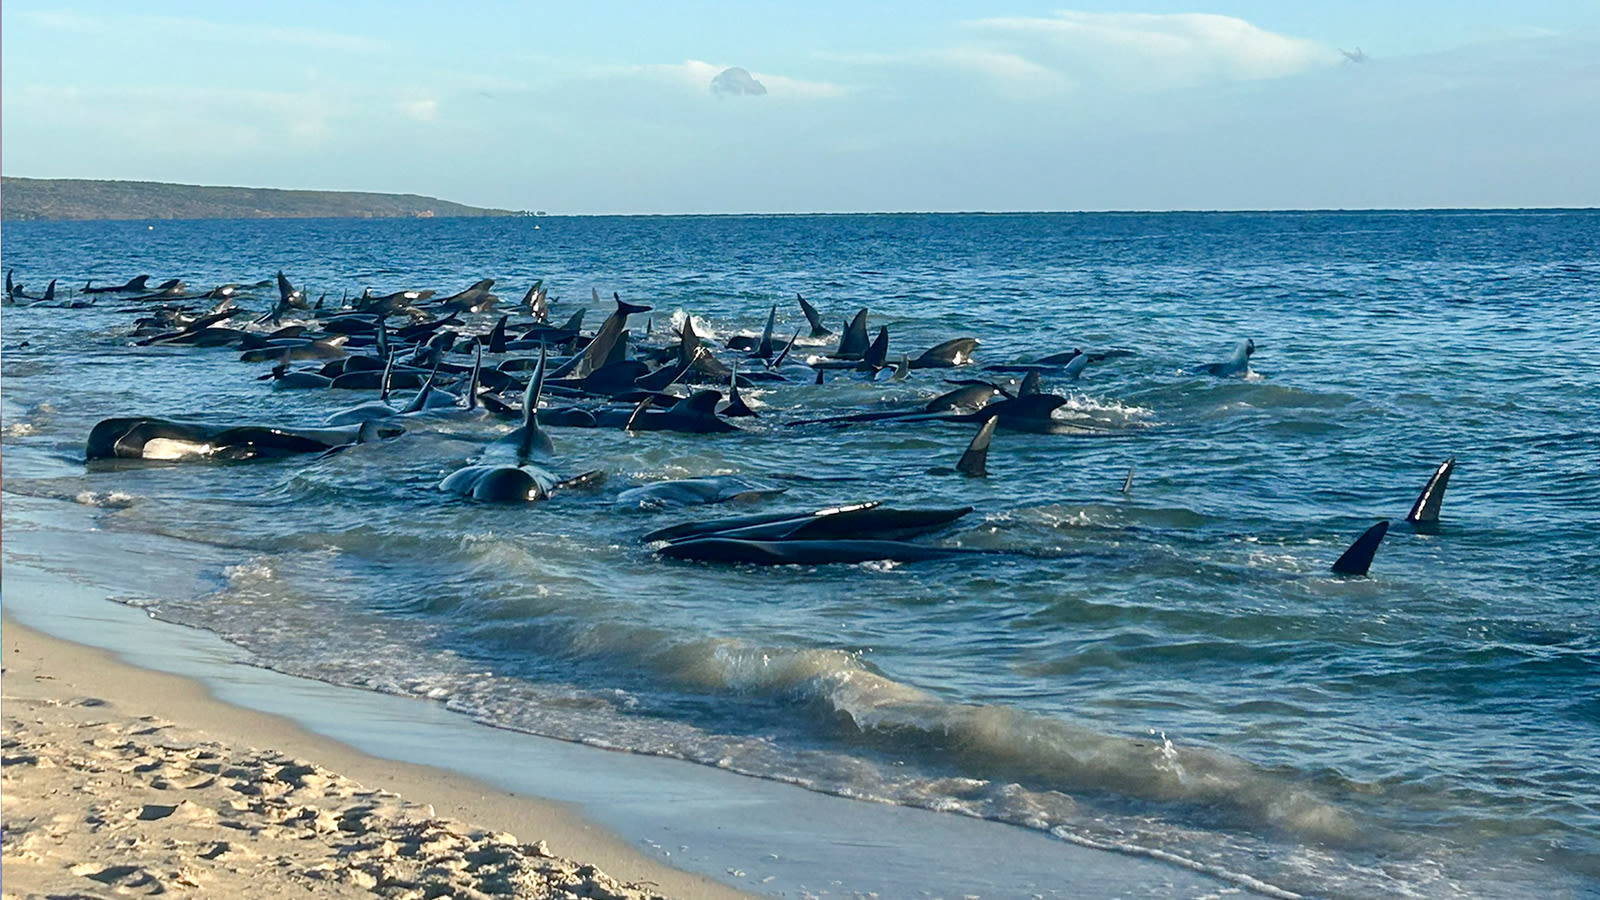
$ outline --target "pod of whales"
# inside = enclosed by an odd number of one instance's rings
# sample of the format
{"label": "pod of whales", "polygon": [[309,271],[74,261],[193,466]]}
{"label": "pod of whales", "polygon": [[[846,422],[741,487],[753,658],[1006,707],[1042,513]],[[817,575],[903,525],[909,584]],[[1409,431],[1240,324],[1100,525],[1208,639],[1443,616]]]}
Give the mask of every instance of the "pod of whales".
{"label": "pod of whales", "polygon": [[[984,369],[1023,375],[1022,383],[971,381],[924,402],[883,408],[905,391],[888,387],[873,406],[771,424],[790,409],[784,394],[768,397],[764,420],[745,401],[741,387],[807,383],[830,368],[841,382],[916,382],[916,372],[974,366],[978,337],[950,337],[919,353],[890,353],[890,328],[881,324],[872,338],[865,307],[848,319],[832,351],[801,364],[795,345],[808,330],[811,341],[832,335],[813,304],[796,294],[805,323],[784,343],[777,333],[779,309],[770,303],[759,335],[729,340],[732,366],[696,334],[692,316],[684,314],[677,334],[648,327],[643,340],[628,331],[628,318],[652,310],[611,293],[615,307],[592,335],[581,330],[585,308],[566,310],[563,325],[552,325],[552,305],[541,279],[515,305],[488,319],[499,300],[488,277],[452,294],[411,289],[315,303],[280,270],[274,279],[193,293],[176,277],[151,289],[144,274],[114,286],[60,289],[71,306],[73,297],[117,296],[142,315],[133,337],[152,354],[167,348],[233,348],[242,362],[272,366],[261,378],[275,390],[375,390],[378,398],[330,415],[320,428],[258,423],[221,424],[182,417],[124,416],[102,420],[90,431],[87,459],[242,459],[330,453],[442,420],[487,424],[498,417],[517,420],[511,432],[486,444],[476,459],[438,482],[445,492],[492,502],[541,500],[557,489],[596,483],[601,471],[563,480],[548,467],[555,451],[542,425],[620,428],[699,435],[737,432],[729,418],[750,417],[749,434],[769,434],[779,425],[890,423],[975,426],[978,430],[955,465],[928,472],[988,477],[988,454],[996,430],[1079,435],[1093,430],[1056,417],[1069,398],[1042,390],[1040,378],[1074,382],[1088,364],[1127,355],[1127,351],[1055,351]],[[663,557],[771,564],[818,564],[876,559],[912,561],[991,552],[913,542],[946,526],[970,510],[905,510],[872,503],[697,523],[651,533]],[[698,506],[733,499],[764,501],[783,492],[740,475],[660,481],[621,491],[614,500],[645,507]],[[1405,519],[1416,531],[1435,531],[1455,459],[1439,465]],[[1369,528],[1331,567],[1341,576],[1366,576],[1389,527],[1383,522]],[[1256,344],[1245,339],[1228,359],[1192,371],[1223,378],[1247,375]],[[8,269],[6,300],[55,301],[56,281],[39,296],[27,294]],[[269,308],[244,311],[254,289],[279,289]],[[417,391],[404,406],[389,399],[395,389]],[[523,394],[520,410],[507,398]],[[1131,492],[1132,468],[1122,492]],[[464,353],[478,354],[469,368]]]}

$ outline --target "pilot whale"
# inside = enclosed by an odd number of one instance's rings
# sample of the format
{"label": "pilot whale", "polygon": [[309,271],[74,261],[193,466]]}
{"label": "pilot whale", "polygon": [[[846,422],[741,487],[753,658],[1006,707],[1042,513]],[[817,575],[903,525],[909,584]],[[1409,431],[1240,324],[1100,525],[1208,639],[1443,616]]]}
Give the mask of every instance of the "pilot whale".
{"label": "pilot whale", "polygon": [[[173,460],[196,458],[235,460],[321,452],[362,440],[360,426],[313,428],[209,423],[146,417],[118,417],[101,421],[92,429],[87,442],[86,457],[90,460],[117,458],[128,459]],[[380,427],[376,436],[386,438],[402,435],[403,427]]]}
{"label": "pilot whale", "polygon": [[1249,372],[1249,361],[1256,349],[1253,339],[1248,339],[1237,346],[1232,357],[1223,362],[1208,364],[1200,367],[1198,372],[1218,377],[1246,376]]}
{"label": "pilot whale", "polygon": [[523,404],[523,420],[520,426],[485,447],[477,462],[452,472],[439,485],[440,490],[486,502],[530,502],[546,499],[557,489],[595,484],[604,479],[604,471],[596,470],[564,481],[538,462],[554,456],[553,443],[539,427],[537,412],[539,397],[543,387],[546,360],[542,351],[540,360],[526,389]]}
{"label": "pilot whale", "polygon": [[783,494],[786,489],[769,487],[739,476],[710,476],[706,477],[662,481],[624,490],[616,497],[616,502],[623,505],[647,508],[700,505],[762,499]]}
{"label": "pilot whale", "polygon": [[1406,517],[1406,521],[1419,531],[1437,530],[1441,507],[1450,478],[1454,470],[1456,462],[1454,457],[1450,457],[1438,467],[1427,483]]}
{"label": "pilot whale", "polygon": [[710,537],[666,545],[656,551],[659,556],[672,559],[765,565],[796,565],[853,564],[875,561],[914,562],[959,556],[993,554],[990,550],[918,544],[904,541],[872,540],[803,540],[757,541]]}

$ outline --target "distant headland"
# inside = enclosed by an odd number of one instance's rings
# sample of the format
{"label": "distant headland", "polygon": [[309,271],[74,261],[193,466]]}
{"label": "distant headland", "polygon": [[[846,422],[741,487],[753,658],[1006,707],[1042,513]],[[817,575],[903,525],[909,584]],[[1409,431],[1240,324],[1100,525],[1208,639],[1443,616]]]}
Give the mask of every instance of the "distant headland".
{"label": "distant headland", "polygon": [[72,179],[39,179],[7,176],[0,180],[0,219],[7,221],[44,220],[104,220],[333,217],[338,218],[477,217],[520,215],[514,211],[473,207],[419,195],[188,185],[152,182]]}

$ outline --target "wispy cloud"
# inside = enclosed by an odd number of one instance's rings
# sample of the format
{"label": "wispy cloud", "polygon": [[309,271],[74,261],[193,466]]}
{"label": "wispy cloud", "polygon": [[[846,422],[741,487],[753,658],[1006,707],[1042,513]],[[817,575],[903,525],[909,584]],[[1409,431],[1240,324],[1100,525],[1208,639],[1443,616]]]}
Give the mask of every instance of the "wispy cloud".
{"label": "wispy cloud", "polygon": [[1109,83],[1133,89],[1183,86],[1213,80],[1244,80],[1277,78],[1340,61],[1336,49],[1311,41],[1270,32],[1239,18],[1210,14],[1140,14],[1061,11],[1050,17],[999,17],[965,22],[966,29],[1014,54],[1074,80]]}
{"label": "wispy cloud", "polygon": [[1307,40],[1276,34],[1234,17],[1202,14],[1163,15],[1062,11],[1047,17],[995,17],[960,22],[957,39],[949,46],[887,54],[821,54],[823,59],[847,65],[939,71],[963,75],[1003,96],[1030,101],[1087,88],[1108,92],[1157,90],[1205,83],[1276,78],[1339,62],[1337,49]]}
{"label": "wispy cloud", "polygon": [[401,101],[395,105],[402,114],[417,121],[428,122],[434,121],[438,115],[440,104],[436,99],[414,99]]}
{"label": "wispy cloud", "polygon": [[135,14],[112,14],[96,16],[60,11],[28,11],[21,14],[30,24],[45,29],[83,34],[115,33],[131,44],[203,45],[225,49],[231,46],[257,46],[268,44],[352,54],[374,54],[383,52],[387,46],[381,41],[363,36],[303,27],[219,22],[202,18]]}

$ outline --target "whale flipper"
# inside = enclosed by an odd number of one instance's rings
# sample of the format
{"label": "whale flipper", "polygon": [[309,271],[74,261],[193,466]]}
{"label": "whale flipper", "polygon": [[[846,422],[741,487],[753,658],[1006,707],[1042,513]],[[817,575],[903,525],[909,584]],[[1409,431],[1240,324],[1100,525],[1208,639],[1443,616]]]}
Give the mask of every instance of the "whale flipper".
{"label": "whale flipper", "polygon": [[1333,564],[1331,568],[1335,574],[1362,576],[1367,575],[1373,558],[1388,530],[1389,522],[1384,519],[1366,530]]}
{"label": "whale flipper", "polygon": [[1451,457],[1439,466],[1429,480],[1406,517],[1406,521],[1412,525],[1429,526],[1437,526],[1441,507],[1450,477],[1455,467],[1455,458]]}

